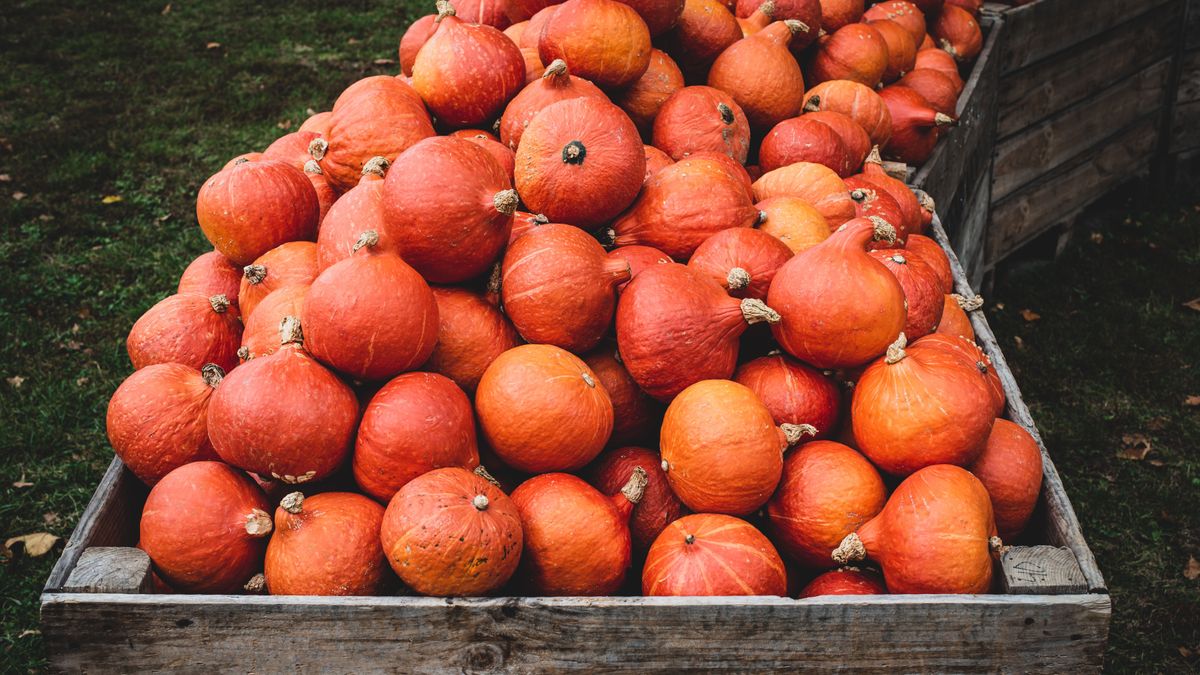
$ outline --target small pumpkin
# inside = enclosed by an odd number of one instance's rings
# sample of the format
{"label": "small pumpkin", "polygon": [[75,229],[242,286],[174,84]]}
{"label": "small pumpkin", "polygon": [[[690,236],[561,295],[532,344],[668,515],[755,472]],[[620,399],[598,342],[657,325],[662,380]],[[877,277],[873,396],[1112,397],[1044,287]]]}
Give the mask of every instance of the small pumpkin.
{"label": "small pumpkin", "polygon": [[379,533],[384,513],[383,507],[362,495],[345,492],[327,492],[306,497],[302,492],[291,492],[284,497],[275,512],[273,535],[268,543],[264,564],[264,579],[268,593],[275,595],[365,596],[381,594],[388,589],[392,578],[383,554]]}
{"label": "small pumpkin", "polygon": [[661,466],[661,458],[658,453],[641,447],[622,447],[604,452],[589,469],[589,482],[603,494],[615,497],[627,483],[635,468],[640,468],[646,473],[647,481],[641,500],[634,506],[629,524],[632,539],[633,551],[643,556],[661,532],[684,513],[684,507],[672,491]]}
{"label": "small pumpkin", "polygon": [[780,266],[792,257],[792,251],[786,244],[769,234],[752,228],[732,228],[716,232],[699,246],[688,261],[688,266],[702,273],[726,289],[732,297],[765,299],[771,282]]}
{"label": "small pumpkin", "polygon": [[898,85],[912,89],[923,96],[937,112],[954,116],[957,104],[958,90],[952,80],[940,71],[928,69],[912,70],[899,80]]}
{"label": "small pumpkin", "polygon": [[317,272],[323,271],[337,262],[350,257],[354,246],[363,232],[370,230],[379,233],[381,248],[399,252],[397,243],[393,240],[385,223],[382,198],[385,175],[391,163],[383,157],[375,157],[367,162],[357,185],[346,192],[331,208],[322,224],[317,240]]}
{"label": "small pumpkin", "polygon": [[644,145],[643,149],[646,160],[646,170],[643,182],[643,188],[650,178],[660,170],[674,163],[674,160],[669,157],[666,153],[651,145]]}
{"label": "small pumpkin", "polygon": [[888,53],[887,66],[881,78],[884,83],[895,82],[914,69],[917,47],[911,34],[900,24],[888,19],[867,21],[867,25],[874,28],[883,39]]}
{"label": "small pumpkin", "polygon": [[280,160],[302,171],[307,163],[312,160],[309,150],[310,144],[316,139],[321,137],[321,134],[311,131],[298,130],[284,135],[276,139],[262,152],[261,159]]}
{"label": "small pumpkin", "polygon": [[1035,508],[1040,491],[1043,473],[1041,450],[1036,441],[1024,428],[1008,420],[996,419],[982,453],[968,469],[984,484],[990,497],[999,534],[1004,540],[1012,540],[1019,536],[1025,528]]}
{"label": "small pumpkin", "polygon": [[847,116],[839,112],[829,111],[812,111],[804,114],[801,118],[822,123],[837,133],[845,148],[848,155],[849,163],[852,169],[861,166],[871,150],[872,145],[869,136],[859,123]]}
{"label": "small pumpkin", "polygon": [[831,595],[878,595],[888,593],[883,579],[873,572],[848,567],[823,573],[815,578],[802,589],[799,594],[799,599]]}
{"label": "small pumpkin", "polygon": [[768,409],[777,424],[810,425],[814,430],[813,438],[830,438],[837,430],[841,415],[841,391],[830,377],[807,365],[782,354],[775,354],[757,358],[740,365],[732,378],[752,390]]}
{"label": "small pumpkin", "polygon": [[648,267],[660,264],[667,264],[673,262],[669,256],[653,247],[640,245],[628,245],[615,247],[608,253],[609,257],[625,261],[629,265],[630,273],[630,278],[616,286],[619,294],[637,274]]}
{"label": "small pumpkin", "polygon": [[180,363],[198,370],[208,363],[214,363],[229,372],[237,365],[237,351],[241,340],[242,326],[225,295],[204,296],[199,294],[185,293],[168,296],[147,310],[132,326],[126,342],[127,353],[135,369],[158,363]]}
{"label": "small pumpkin", "polygon": [[[769,19],[777,21],[792,19],[801,21],[809,30],[793,36],[791,46],[793,53],[798,53],[815,40],[822,27],[822,14],[819,0],[770,0],[771,10],[768,14]],[[741,18],[749,18],[760,12],[765,3],[760,0],[737,0],[734,13]]]}
{"label": "small pumpkin", "polygon": [[683,9],[684,0],[620,0],[634,9],[646,24],[651,37],[656,37],[674,27]]}
{"label": "small pumpkin", "polygon": [[647,135],[651,132],[655,120],[664,103],[676,92],[685,87],[684,77],[678,65],[665,52],[652,48],[649,64],[645,73],[627,87],[614,95],[614,102],[624,110],[639,129]]}
{"label": "small pumpkin", "polygon": [[271,354],[280,349],[279,327],[283,319],[288,316],[300,316],[304,298],[310,288],[309,284],[286,286],[270,293],[259,303],[254,312],[246,322],[237,356],[243,361]]}
{"label": "small pumpkin", "polygon": [[873,88],[881,82],[889,66],[888,43],[874,26],[863,23],[850,23],[818,39],[815,50],[807,62],[806,73],[811,84],[818,84],[830,81],[845,80],[856,82]]}
{"label": "small pumpkin", "polygon": [[318,248],[316,243],[305,241],[285,243],[263,254],[250,265],[244,266],[238,294],[238,305],[240,309],[242,321],[246,323],[260,302],[273,291],[290,285],[308,285],[316,278],[318,271],[317,257]]}
{"label": "small pumpkin", "polygon": [[393,158],[419,141],[436,135],[420,96],[411,86],[394,77],[376,76],[361,80],[350,87],[338,98],[329,121],[329,131],[324,140],[309,147],[330,182],[340,191],[349,190],[359,182],[369,161],[376,157]]}
{"label": "small pumpkin", "polygon": [[478,294],[464,289],[449,287],[432,287],[432,291],[438,308],[439,325],[436,345],[424,367],[429,370],[447,376],[468,394],[473,394],[485,370],[502,353],[520,344],[519,335],[505,315]]}
{"label": "small pumpkin", "polygon": [[945,294],[942,317],[934,333],[955,336],[959,336],[971,341],[975,339],[974,330],[966,311],[978,309],[979,305],[975,304],[974,300],[968,300],[957,294]]}
{"label": "small pumpkin", "polygon": [[891,135],[892,120],[888,106],[873,89],[859,82],[847,80],[832,80],[815,85],[806,92],[804,102],[804,110],[809,111],[830,111],[842,113],[858,123],[867,133],[873,144],[882,146],[886,144]]}
{"label": "small pumpkin", "polygon": [[823,165],[833,170],[841,177],[845,178],[853,174],[856,168],[842,139],[834,129],[811,117],[817,113],[812,113],[785,120],[777,124],[763,138],[759,152],[759,163],[764,173],[798,162],[809,162]]}
{"label": "small pumpkin", "polygon": [[864,0],[820,0],[822,19],[822,27],[827,33],[832,33],[847,25],[860,21],[864,13]]}
{"label": "small pumpkin", "polygon": [[916,194],[902,181],[888,175],[882,166],[882,161],[877,146],[871,149],[863,164],[862,173],[857,176],[858,180],[867,182],[871,188],[888,194],[895,202],[900,214],[898,218],[889,222],[897,228],[897,239],[907,243],[909,236],[920,231],[922,227],[922,210]]}
{"label": "small pumpkin", "polygon": [[550,63],[539,80],[524,87],[509,103],[500,119],[500,141],[515,151],[518,147],[522,133],[536,115],[550,105],[559,101],[583,97],[593,97],[604,101],[608,100],[602,91],[589,81],[569,73],[567,63],[561,59],[557,59]]}
{"label": "small pumpkin", "polygon": [[834,229],[855,217],[856,206],[845,183],[834,170],[823,165],[810,162],[797,162],[766,172],[752,184],[755,201],[761,201],[777,197],[796,197],[807,201],[824,216],[830,228]]}
{"label": "small pumpkin", "polygon": [[732,516],[717,514],[692,514],[674,521],[660,534],[650,549],[642,576],[642,592],[648,596],[726,596],[749,595],[784,596],[787,590],[787,576],[783,561],[769,540],[750,523]]}
{"label": "small pumpkin", "polygon": [[236,302],[243,272],[218,251],[214,250],[200,255],[191,262],[181,275],[176,294],[199,294],[209,298],[215,295],[224,295],[231,303]]}
{"label": "small pumpkin", "polygon": [[751,135],[749,122],[742,109],[730,95],[713,87],[693,86],[683,88],[672,94],[660,108],[653,124],[652,144],[677,161],[699,151],[715,151],[729,156],[740,163],[744,163],[748,157]]}
{"label": "small pumpkin", "polygon": [[918,50],[914,65],[914,70],[934,70],[943,74],[953,82],[957,93],[961,93],[965,85],[958,70],[958,64],[954,57],[944,50],[935,48]]}
{"label": "small pumpkin", "polygon": [[[539,37],[538,47],[542,62],[547,63],[563,58],[580,76],[602,87],[620,88],[633,83],[648,69],[651,53],[651,34],[647,25],[631,5],[613,0],[566,0],[548,19]],[[652,2],[639,2],[642,6],[649,7]]]}
{"label": "small pumpkin", "polygon": [[315,239],[321,209],[314,188],[302,171],[278,160],[261,159],[256,161],[237,161],[210,177],[201,188],[197,197],[196,214],[202,231],[218,251],[236,265],[245,265],[274,247],[290,241]]}
{"label": "small pumpkin", "polygon": [[674,28],[661,38],[665,50],[677,63],[685,73],[694,72],[702,73],[720,53],[743,37],[742,30],[735,16],[721,0],[685,0],[684,7]]}
{"label": "small pumpkin", "polygon": [[888,191],[879,188],[872,181],[855,176],[845,179],[846,186],[851,190],[850,195],[855,204],[857,217],[879,217],[897,230],[895,243],[874,242],[868,247],[872,249],[903,246],[907,232],[903,227],[894,224],[905,222],[905,213]]}
{"label": "small pumpkin", "polygon": [[437,19],[437,14],[430,14],[421,17],[412,22],[400,39],[398,50],[398,56],[402,74],[411,77],[417,54],[421,48],[435,32],[438,26]]}
{"label": "small pumpkin", "polygon": [[815,246],[829,237],[830,229],[824,216],[814,207],[802,198],[785,196],[766,199],[758,202],[755,206],[763,215],[758,229],[779,239],[795,254],[799,253]]}
{"label": "small pumpkin", "polygon": [[904,249],[880,249],[869,252],[871,256],[880,262],[896,276],[905,294],[907,312],[907,316],[903,330],[905,336],[915,340],[933,332],[941,321],[944,304],[944,295],[937,273],[920,258],[909,256]]}
{"label": "small pumpkin", "polygon": [[805,90],[804,78],[799,65],[788,49],[793,36],[810,29],[798,20],[789,19],[772,23],[760,31],[729,46],[715,60],[710,68],[707,82],[709,86],[728,92],[743,110],[752,127],[767,129],[800,113]]}
{"label": "small pumpkin", "polygon": [[961,7],[948,3],[929,26],[929,33],[934,39],[939,47],[949,53],[960,63],[969,63],[974,61],[981,52],[983,39],[982,32],[972,13]]}
{"label": "small pumpkin", "polygon": [[893,85],[883,89],[880,94],[887,106],[892,120],[892,136],[883,147],[884,156],[915,165],[923,164],[932,153],[942,129],[957,125],[957,119],[933,108],[926,99],[914,90],[903,86]]}
{"label": "small pumpkin", "polygon": [[869,22],[874,21],[889,20],[904,28],[911,38],[914,49],[920,45],[926,34],[926,23],[925,14],[915,5],[907,0],[885,0],[866,9],[863,15],[863,19]]}

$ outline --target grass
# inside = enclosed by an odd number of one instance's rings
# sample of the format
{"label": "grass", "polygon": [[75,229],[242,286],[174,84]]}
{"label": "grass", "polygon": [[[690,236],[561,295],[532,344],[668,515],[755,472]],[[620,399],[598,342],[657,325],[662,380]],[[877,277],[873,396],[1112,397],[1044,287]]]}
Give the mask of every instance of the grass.
{"label": "grass", "polygon": [[[172,2],[9,1],[0,14],[0,301],[0,376],[0,533],[4,538],[43,530],[67,538],[111,454],[102,427],[107,398],[130,369],[122,345],[129,326],[146,308],[170,292],[187,261],[208,248],[193,220],[195,190],[230,157],[263,146],[315,110],[326,108],[346,84],[367,74],[395,72],[395,64],[375,64],[375,58],[392,58],[405,24],[426,10],[412,2],[295,3]],[[1200,315],[1179,304],[1200,294],[1200,213],[1164,207],[1146,214],[1119,203],[1116,216],[1097,221],[1098,244],[1085,232],[1057,265],[1023,265],[1005,278],[988,302],[995,322],[1113,591],[1115,611],[1108,663],[1113,670],[1170,671],[1197,667],[1178,648],[1200,651],[1200,582],[1182,577],[1189,554],[1200,557],[1200,410],[1183,406],[1183,397],[1200,393],[1200,378],[1191,368],[1200,349]],[[39,558],[17,556],[0,564],[0,662],[5,670],[41,669],[46,663],[38,628],[38,594],[59,549]],[[1144,461],[1116,459],[1124,434],[1145,434],[1153,448]],[[1032,323],[1020,318],[1022,308],[1042,315]]]}

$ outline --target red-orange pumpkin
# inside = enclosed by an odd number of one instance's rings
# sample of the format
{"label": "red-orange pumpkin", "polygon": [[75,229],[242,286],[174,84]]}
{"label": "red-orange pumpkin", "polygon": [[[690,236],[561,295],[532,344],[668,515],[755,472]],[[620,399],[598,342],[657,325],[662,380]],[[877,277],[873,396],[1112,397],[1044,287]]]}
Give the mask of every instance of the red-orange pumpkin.
{"label": "red-orange pumpkin", "polygon": [[331,115],[331,111],[324,111],[315,113],[308,117],[299,127],[299,131],[313,131],[323,136],[327,134],[329,119]]}
{"label": "red-orange pumpkin", "polygon": [[1022,533],[1034,510],[1040,490],[1043,472],[1041,451],[1035,439],[1022,427],[1006,419],[996,419],[982,454],[968,468],[986,487],[991,500],[997,528],[1002,539],[1013,540]]}
{"label": "red-orange pumpkin", "polygon": [[238,351],[238,358],[243,361],[271,354],[280,349],[279,328],[282,321],[286,316],[300,316],[304,298],[310,288],[309,284],[288,285],[270,293],[258,305],[255,311],[246,322],[242,335],[241,347]]}
{"label": "red-orange pumpkin", "polygon": [[559,101],[583,97],[593,97],[607,102],[607,97],[593,83],[569,73],[567,63],[561,59],[555,59],[545,70],[541,78],[523,88],[509,103],[500,119],[500,141],[512,149],[517,150],[522,133],[535,116],[547,107]]}
{"label": "red-orange pumpkin", "polygon": [[771,542],[750,523],[735,517],[718,514],[693,514],[672,522],[654,542],[650,549],[642,577],[642,592],[648,596],[686,596],[787,595],[787,576],[783,562]]}
{"label": "red-orange pumpkin", "polygon": [[915,194],[904,182],[888,175],[882,166],[882,161],[877,147],[873,147],[863,163],[862,173],[857,176],[858,181],[865,181],[878,191],[887,193],[895,202],[901,216],[896,221],[889,221],[897,230],[898,240],[907,242],[909,235],[920,232],[922,225],[922,216],[921,207]]}
{"label": "red-orange pumpkin", "polygon": [[359,182],[369,161],[375,157],[394,158],[420,140],[436,135],[431,122],[420,98],[411,86],[394,77],[376,76],[361,80],[350,87],[339,97],[329,121],[328,144],[323,146],[319,143],[312,148],[314,156],[330,182],[341,191],[348,190]]}
{"label": "red-orange pumpkin", "polygon": [[811,118],[817,112],[785,120],[776,125],[763,138],[759,152],[759,164],[765,173],[798,162],[808,162],[825,165],[844,178],[853,174],[857,168],[839,134],[829,126]]}
{"label": "red-orange pumpkin", "polygon": [[476,293],[460,288],[432,287],[432,291],[437,304],[439,321],[437,344],[424,368],[448,377],[469,394],[473,394],[484,371],[499,355],[520,344],[520,338],[509,320],[499,310]]}
{"label": "red-orange pumpkin", "polygon": [[779,239],[796,254],[813,247],[829,237],[830,229],[824,216],[814,207],[805,200],[795,197],[775,197],[759,201],[755,206],[763,215],[758,229]]}
{"label": "red-orange pumpkin", "polygon": [[976,377],[984,381],[990,392],[994,413],[997,417],[1005,411],[1006,395],[998,373],[992,364],[990,357],[972,340],[955,336],[935,335],[928,336],[924,343],[930,346],[936,346],[948,349],[962,357],[971,368]]}
{"label": "red-orange pumpkin", "polygon": [[914,70],[934,70],[941,73],[951,80],[955,86],[956,94],[962,91],[964,83],[958,70],[958,64],[952,55],[941,49],[932,48],[918,50],[914,65]]}
{"label": "red-orange pumpkin", "polygon": [[941,321],[944,302],[944,295],[937,272],[920,258],[911,256],[903,249],[880,249],[871,251],[870,255],[880,262],[895,275],[904,291],[907,311],[907,316],[903,330],[906,337],[915,340],[933,332]]}
{"label": "red-orange pumpkin", "polygon": [[796,197],[807,201],[824,216],[830,228],[834,229],[855,217],[856,206],[845,183],[834,170],[823,165],[810,162],[797,162],[765,173],[753,183],[754,200],[761,201],[777,197]]}
{"label": "red-orange pumpkin", "polygon": [[888,108],[892,121],[892,134],[890,140],[883,147],[884,156],[911,164],[922,164],[929,158],[938,139],[941,129],[956,125],[956,119],[933,108],[926,99],[914,90],[898,85],[893,85],[883,89],[880,93]]}
{"label": "red-orange pumpkin", "polygon": [[596,457],[609,439],[613,426],[613,407],[606,390],[593,371],[578,357],[553,345],[522,345],[506,352],[492,362],[480,380],[475,399],[477,416],[484,439],[502,461],[515,469],[529,473],[579,469]]}
{"label": "red-orange pumpkin", "polygon": [[307,241],[284,243],[265,253],[243,269],[243,274],[238,294],[238,305],[240,309],[242,321],[246,323],[260,302],[269,294],[278,289],[293,285],[309,285],[316,277],[318,272],[317,265],[317,244]]}
{"label": "red-orange pumpkin", "polygon": [[675,28],[661,38],[665,50],[686,73],[697,72],[703,81],[703,71],[725,49],[743,37],[742,30],[734,15],[721,0],[685,0],[684,8],[678,19]]}
{"label": "red-orange pumpkin", "polygon": [[765,299],[772,279],[780,266],[793,256],[792,251],[786,244],[769,234],[750,228],[731,228],[714,233],[699,246],[688,261],[688,265],[724,287],[732,297]]}
{"label": "red-orange pumpkin", "polygon": [[799,114],[805,90],[804,78],[799,65],[788,49],[793,35],[806,31],[809,27],[797,20],[775,21],[762,30],[731,45],[718,56],[710,68],[707,82],[709,86],[729,93],[742,109],[753,128],[767,129],[787,119]]}
{"label": "red-orange pumpkin", "polygon": [[871,595],[886,594],[887,590],[882,578],[875,573],[853,568],[844,568],[826,572],[813,579],[799,593],[800,599],[829,595]]}
{"label": "red-orange pumpkin", "polygon": [[221,459],[240,468],[291,483],[319,480],[333,473],[348,455],[359,415],[359,404],[352,389],[303,351],[303,337],[299,320],[289,317],[284,320],[280,331],[282,348],[273,354],[248,361],[227,375],[210,400],[207,420],[210,440]]}
{"label": "red-orange pumpkin", "polygon": [[[794,36],[791,45],[795,54],[806,47],[815,39],[822,28],[822,14],[820,0],[770,0],[773,9],[769,14],[770,18],[777,21],[790,19],[799,20],[807,26],[808,30]],[[736,16],[746,18],[753,16],[765,4],[760,0],[737,0],[735,10]]]}
{"label": "red-orange pumpkin", "polygon": [[662,411],[659,403],[642,391],[624,366],[614,344],[606,343],[582,357],[608,393],[614,410],[614,428],[609,442],[610,446],[644,442],[649,443],[656,440]]}
{"label": "red-orange pumpkin", "polygon": [[345,492],[327,492],[306,497],[300,492],[292,492],[284,497],[275,512],[274,533],[267,547],[264,564],[264,574],[267,591],[273,595],[369,596],[383,594],[391,584],[392,576],[383,554],[379,532],[384,513],[383,507],[362,495]]}
{"label": "red-orange pumpkin", "polygon": [[622,260],[629,264],[630,274],[630,279],[622,282],[617,288],[619,294],[627,286],[630,280],[647,267],[660,264],[667,264],[673,262],[669,256],[655,248],[648,246],[634,245],[616,247],[608,253],[609,257]]}
{"label": "red-orange pumpkin", "polygon": [[620,0],[633,8],[646,24],[652,39],[674,27],[683,9],[684,0]]}
{"label": "red-orange pumpkin", "polygon": [[525,84],[527,85],[536,81],[543,76],[545,67],[541,60],[537,48],[521,48],[521,52],[525,66]]}
{"label": "red-orange pumpkin", "polygon": [[529,20],[523,20],[512,24],[503,30],[503,33],[511,39],[516,44],[520,47],[526,30],[529,24]]}
{"label": "red-orange pumpkin", "polygon": [[855,169],[863,164],[872,146],[870,138],[861,125],[849,117],[839,112],[818,110],[804,113],[803,118],[822,123],[837,133],[845,148],[848,156],[850,166]]}
{"label": "red-orange pumpkin", "polygon": [[489,137],[490,135],[477,134],[470,136],[463,136],[464,139],[482,148],[490,154],[500,167],[505,175],[511,178],[515,170],[515,152],[507,146]]}
{"label": "red-orange pumpkin", "polygon": [[830,81],[843,80],[854,81],[873,88],[881,82],[889,66],[888,46],[880,32],[870,25],[863,23],[850,23],[817,40],[815,49],[807,63],[805,72],[811,85]]}
{"label": "red-orange pumpkin", "polygon": [[488,25],[503,31],[512,23],[507,14],[508,0],[455,0],[454,7],[458,18],[467,23]]}
{"label": "red-orange pumpkin", "polygon": [[[631,5],[613,0],[566,0],[548,19],[539,37],[538,50],[544,64],[563,58],[579,76],[587,79],[602,87],[623,87],[636,81],[646,70],[649,64],[651,49],[651,34],[646,24]],[[644,0],[637,3],[648,8],[656,0]],[[656,29],[661,27],[656,20]]]}
{"label": "red-orange pumpkin", "polygon": [[910,33],[900,24],[887,19],[867,21],[867,25],[875,29],[883,39],[888,53],[887,66],[883,74],[882,81],[888,83],[895,81],[914,69],[917,47]]}
{"label": "red-orange pumpkin", "polygon": [[208,297],[223,295],[232,303],[236,302],[242,274],[243,273],[218,251],[214,250],[200,255],[192,261],[181,275],[177,289],[177,294],[198,294]]}
{"label": "red-orange pumpkin", "polygon": [[[529,24],[517,45],[523,49],[532,49],[537,52],[540,39],[541,33],[546,24],[561,5],[557,4],[540,7],[529,19]],[[518,2],[529,0],[517,0]]]}
{"label": "red-orange pumpkin", "polygon": [[907,231],[895,223],[905,223],[905,216],[899,205],[889,192],[879,189],[872,181],[856,176],[845,179],[845,183],[851,191],[850,195],[855,204],[857,217],[879,217],[896,229],[896,239],[894,243],[874,242],[868,247],[873,249],[903,246]]}
{"label": "red-orange pumpkin", "polygon": [[419,18],[412,23],[401,37],[398,50],[399,63],[403,74],[411,78],[413,65],[420,49],[437,30],[437,14],[429,14]]}
{"label": "red-orange pumpkin", "polygon": [[978,309],[978,305],[974,305],[973,300],[968,300],[957,294],[944,294],[944,306],[942,316],[935,333],[953,336],[959,336],[971,341],[975,340],[975,335],[971,322],[967,313],[968,307],[973,310]]}
{"label": "red-orange pumpkin", "polygon": [[486,595],[507,583],[517,569],[524,541],[520,515],[513,501],[496,486],[481,476],[460,468],[442,468],[427,473],[411,481],[395,495],[387,507],[380,534],[384,551],[389,563],[404,583],[418,593],[439,596],[467,596]]}
{"label": "red-orange pumpkin", "polygon": [[307,163],[312,160],[309,148],[313,141],[322,136],[317,132],[298,130],[280,137],[274,141],[263,151],[261,159],[280,160],[302,171]]}
{"label": "red-orange pumpkin", "polygon": [[944,4],[957,6],[969,12],[976,17],[980,14],[984,0],[944,0]]}
{"label": "red-orange pumpkin", "polygon": [[658,453],[641,447],[623,447],[604,452],[590,468],[589,482],[603,494],[615,497],[627,483],[636,466],[646,472],[647,483],[641,500],[634,506],[630,522],[633,550],[643,555],[662,531],[684,513],[684,507],[672,491],[661,466],[661,458]]}
{"label": "red-orange pumpkin", "polygon": [[958,6],[948,3],[930,24],[929,31],[939,47],[948,52],[960,63],[970,63],[978,56],[982,48],[982,32],[972,13]]}
{"label": "red-orange pumpkin", "polygon": [[320,226],[331,207],[336,202],[340,195],[338,191],[328,180],[316,160],[308,159],[303,168],[305,177],[309,179],[317,195],[319,207],[318,234],[320,230]]}
{"label": "red-orange pumpkin", "polygon": [[338,262],[349,257],[362,232],[370,230],[379,233],[380,239],[378,246],[383,249],[400,252],[385,223],[382,198],[385,174],[391,163],[382,157],[375,157],[366,163],[358,184],[346,192],[331,208],[321,227],[317,240],[317,259],[318,271],[323,271]]}
{"label": "red-orange pumpkin", "polygon": [[886,144],[891,135],[892,121],[888,107],[873,89],[860,83],[847,80],[834,80],[827,82],[823,82],[813,87],[805,94],[804,107],[805,111],[830,111],[842,113],[858,123],[867,133],[873,144],[880,145]]}
{"label": "red-orange pumpkin", "polygon": [[925,14],[915,5],[907,0],[885,0],[866,9],[863,15],[863,20],[870,21],[890,20],[904,28],[911,38],[914,49],[922,42],[926,34],[926,23]]}
{"label": "red-orange pumpkin", "polygon": [[821,26],[827,33],[832,33],[847,25],[857,22],[862,18],[864,11],[864,0],[820,0],[822,15],[822,22]]}
{"label": "red-orange pumpkin", "polygon": [[841,414],[841,394],[834,380],[812,367],[781,354],[760,357],[740,365],[734,375],[734,380],[750,388],[766,406],[777,424],[810,425],[814,430],[813,438],[828,438],[836,432]]}
{"label": "red-orange pumpkin", "polygon": [[713,151],[725,154],[743,164],[747,160],[751,136],[749,123],[743,111],[730,95],[713,87],[693,86],[678,90],[668,98],[659,110],[653,125],[653,145],[677,161],[699,151]]}
{"label": "red-orange pumpkin", "polygon": [[646,72],[630,85],[614,95],[614,102],[622,108],[641,131],[648,135],[661,108],[670,97],[685,86],[683,74],[677,64],[665,52],[652,48],[650,61]]}
{"label": "red-orange pumpkin", "polygon": [[202,231],[215,248],[236,265],[245,265],[272,248],[288,241],[315,239],[320,212],[320,208],[314,188],[302,171],[278,160],[261,159],[257,161],[241,161],[220,171],[208,179],[201,188],[197,197],[196,214]]}
{"label": "red-orange pumpkin", "polygon": [[911,234],[907,239],[905,247],[910,256],[918,257],[936,272],[944,293],[951,293],[954,287],[954,280],[947,254],[936,241],[924,235],[916,234]]}
{"label": "red-orange pumpkin", "polygon": [[959,90],[955,83],[941,71],[929,69],[917,69],[906,74],[899,80],[898,85],[912,89],[922,95],[936,111],[949,115],[955,115]]}
{"label": "red-orange pumpkin", "polygon": [[651,145],[644,145],[643,149],[646,160],[646,168],[643,186],[648,182],[650,178],[660,170],[674,163],[673,159],[663,151]]}
{"label": "red-orange pumpkin", "polygon": [[168,296],[147,310],[132,327],[126,342],[127,353],[135,369],[158,363],[180,363],[197,370],[209,363],[214,363],[228,372],[237,365],[237,350],[241,342],[242,326],[225,295],[206,296],[187,293]]}
{"label": "red-orange pumpkin", "polygon": [[139,547],[148,554],[158,575],[176,591],[186,593],[239,593],[244,584],[261,569],[268,536],[272,530],[272,520],[267,511],[269,506],[261,490],[246,474],[220,462],[199,461],[183,465],[167,474],[151,490],[141,513]]}

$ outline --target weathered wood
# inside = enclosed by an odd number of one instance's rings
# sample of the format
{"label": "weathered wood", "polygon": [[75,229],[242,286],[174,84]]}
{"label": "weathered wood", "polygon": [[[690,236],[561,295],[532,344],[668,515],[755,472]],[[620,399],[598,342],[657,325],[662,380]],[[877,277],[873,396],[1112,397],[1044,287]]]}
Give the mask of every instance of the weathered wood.
{"label": "weathered wood", "polygon": [[1181,103],[1200,101],[1200,49],[1183,52],[1181,60],[1181,75],[1175,98],[1176,102]]}
{"label": "weathered wood", "polygon": [[1171,152],[1176,153],[1189,151],[1200,147],[1200,101],[1192,101],[1186,103],[1176,104],[1173,116],[1170,143]]}
{"label": "weathered wood", "polygon": [[1123,25],[1118,29],[1099,35],[1065,54],[1027,67],[1004,76],[999,92],[1000,113],[997,123],[997,138],[1008,137],[1051,115],[1067,108],[1171,55],[1177,42],[1180,28],[1178,21],[1182,0],[1172,0]]}
{"label": "weathered wood", "polygon": [[993,199],[998,201],[1068,162],[1087,150],[1105,142],[1109,136],[1138,119],[1161,111],[1165,102],[1166,89],[1170,70],[1170,59],[1164,59],[1130,77],[1113,85],[1080,103],[1062,111],[1047,120],[997,144],[994,168]]}
{"label": "weathered wood", "polygon": [[993,265],[1027,242],[1056,224],[1072,216],[1122,182],[1147,169],[1158,138],[1157,118],[1148,116],[1112,137],[1099,143],[1067,165],[994,203],[988,233],[986,259]]}
{"label": "weathered wood", "polygon": [[1184,44],[1186,49],[1200,49],[1200,0],[1188,0],[1184,36],[1185,37]]}
{"label": "weathered wood", "polygon": [[1137,17],[1172,0],[1096,0],[1087,4],[1071,0],[1041,0],[1007,10],[1003,14],[1007,36],[1001,58],[1001,72],[1005,74],[1059,53],[1070,50],[1080,43]]}
{"label": "weathered wood", "polygon": [[97,593],[149,593],[152,589],[150,557],[143,551],[132,547],[92,547],[85,550],[79,558],[68,579],[62,587],[62,592]]}
{"label": "weathered wood", "polygon": [[1088,672],[1100,669],[1110,612],[1110,599],[1103,595],[1047,596],[916,596],[826,597],[799,601],[782,598],[508,598],[488,599],[263,597],[243,596],[124,596],[50,594],[42,605],[43,631],[54,667],[67,671],[96,670],[198,672],[235,670],[241,672],[397,671],[402,672],[647,672],[696,670],[746,672],[820,671]]}
{"label": "weathered wood", "polygon": [[1008,548],[1002,553],[1000,583],[1005,592],[1011,594],[1057,595],[1087,593],[1087,585],[1074,554],[1068,548],[1049,546],[1015,546]]}
{"label": "weathered wood", "polygon": [[978,288],[986,271],[984,253],[990,212],[992,175],[990,170],[979,177],[978,184],[966,194],[969,200],[965,206],[958,228],[959,235],[950,239],[954,242],[954,250],[960,261],[967,279],[972,287]]}

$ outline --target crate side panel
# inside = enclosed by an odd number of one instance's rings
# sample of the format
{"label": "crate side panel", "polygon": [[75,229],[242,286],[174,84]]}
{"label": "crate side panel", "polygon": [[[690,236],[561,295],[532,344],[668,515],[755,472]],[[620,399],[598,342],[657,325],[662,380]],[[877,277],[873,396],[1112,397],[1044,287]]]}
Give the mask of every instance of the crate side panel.
{"label": "crate side panel", "polygon": [[1080,43],[1117,27],[1172,0],[1098,0],[1085,5],[1073,0],[1041,0],[1013,8],[1003,12],[1007,35],[1003,52],[1001,71],[1005,74],[1069,50]]}

